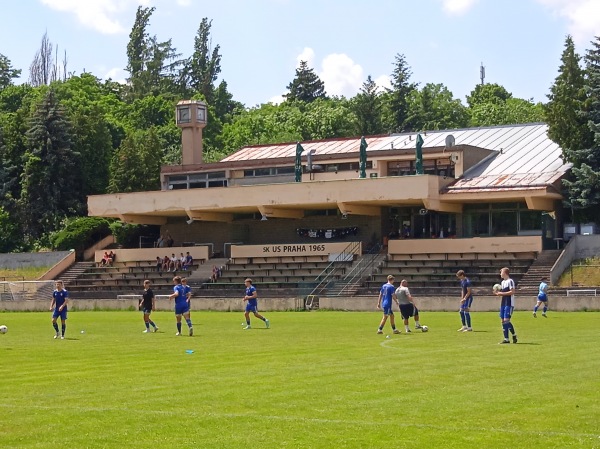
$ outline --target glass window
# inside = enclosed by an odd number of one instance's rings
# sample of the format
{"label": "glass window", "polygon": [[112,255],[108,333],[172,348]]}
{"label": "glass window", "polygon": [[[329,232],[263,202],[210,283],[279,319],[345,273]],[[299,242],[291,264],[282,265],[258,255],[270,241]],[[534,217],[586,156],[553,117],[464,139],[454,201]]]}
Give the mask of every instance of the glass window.
{"label": "glass window", "polygon": [[464,221],[463,225],[465,237],[472,237],[489,236],[489,212],[482,212],[480,213],[469,213],[464,215]]}
{"label": "glass window", "polygon": [[221,179],[225,178],[225,173],[224,171],[220,171],[218,172],[208,173],[208,179]]}
{"label": "glass window", "polygon": [[294,174],[295,172],[295,167],[278,167],[277,170],[277,174]]}
{"label": "glass window", "polygon": [[189,186],[190,189],[195,188],[206,188],[206,181],[190,181]]}
{"label": "glass window", "polygon": [[496,236],[517,235],[517,225],[518,215],[516,211],[506,211],[496,212],[496,211],[491,213],[492,219],[492,234],[490,235]]}
{"label": "glass window", "polygon": [[541,230],[542,222],[541,211],[521,211],[519,215],[519,219],[520,223],[519,229],[520,231]]}

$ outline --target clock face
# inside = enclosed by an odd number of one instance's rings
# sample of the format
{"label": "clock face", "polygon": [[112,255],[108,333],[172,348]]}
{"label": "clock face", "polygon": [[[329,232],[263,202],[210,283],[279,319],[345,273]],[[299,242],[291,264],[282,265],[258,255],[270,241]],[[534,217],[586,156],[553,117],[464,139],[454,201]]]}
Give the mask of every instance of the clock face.
{"label": "clock face", "polygon": [[203,107],[199,107],[201,106],[197,107],[197,121],[200,122],[206,122],[206,109]]}
{"label": "clock face", "polygon": [[179,122],[182,123],[189,123],[190,121],[190,111],[189,107],[184,107],[186,108],[180,108],[179,111]]}

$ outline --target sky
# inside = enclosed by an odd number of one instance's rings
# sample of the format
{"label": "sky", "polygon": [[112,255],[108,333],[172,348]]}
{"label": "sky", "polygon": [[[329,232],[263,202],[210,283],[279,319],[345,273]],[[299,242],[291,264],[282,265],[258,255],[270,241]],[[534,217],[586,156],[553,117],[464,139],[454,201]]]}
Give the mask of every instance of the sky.
{"label": "sky", "polygon": [[156,7],[150,20],[149,33],[162,41],[172,39],[173,46],[186,58],[193,52],[193,43],[202,17],[212,20],[211,36],[213,46],[218,44],[222,55],[220,79],[225,80],[234,99],[250,107],[271,101],[278,102],[293,79],[300,60],[306,60],[324,82],[327,94],[351,97],[357,93],[369,75],[382,87],[388,86],[396,55],[403,54],[412,71],[411,81],[421,84],[441,83],[466,104],[465,98],[480,81],[480,65],[485,66],[485,82],[501,84],[516,97],[544,101],[558,72],[566,35],[571,34],[582,57],[595,36],[600,36],[600,0],[212,0],[4,0],[0,22],[0,50],[23,75],[16,83],[27,82],[29,68],[45,31],[57,50],[61,62],[66,51],[68,71],[77,74],[89,72],[102,79],[126,80],[126,48],[138,5]]}

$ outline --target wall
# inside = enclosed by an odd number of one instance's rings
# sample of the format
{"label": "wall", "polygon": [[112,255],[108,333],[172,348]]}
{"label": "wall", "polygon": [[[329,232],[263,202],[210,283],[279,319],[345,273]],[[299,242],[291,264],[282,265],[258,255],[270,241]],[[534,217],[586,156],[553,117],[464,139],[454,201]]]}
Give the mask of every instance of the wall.
{"label": "wall", "polygon": [[[600,311],[600,297],[586,296],[554,296],[550,295],[550,311]],[[377,297],[353,297],[351,298],[320,298],[320,308],[336,310],[376,312]],[[138,299],[117,300],[113,299],[87,300],[78,300],[76,298],[71,301],[70,310],[92,310],[96,309],[109,310],[137,310]],[[220,311],[243,312],[244,304],[240,298],[192,298],[192,311]],[[458,301],[455,297],[421,297],[415,299],[418,306],[424,311],[423,315],[431,311],[447,311],[457,314]],[[295,298],[261,298],[259,303],[261,311],[278,311],[295,310],[301,308],[303,302]],[[44,311],[50,315],[48,311],[49,301],[35,301],[0,301],[0,311]],[[496,312],[498,308],[498,297],[477,296],[473,304],[472,312]],[[535,303],[535,297],[517,297],[517,311],[531,311]],[[157,310],[172,310],[174,305],[165,299],[157,299]],[[77,315],[70,315],[70,319],[75,320]]]}
{"label": "wall", "polygon": [[551,284],[556,284],[564,271],[568,269],[571,264],[574,260],[592,257],[600,257],[600,235],[574,235],[564,249],[561,255],[552,268],[550,278]]}
{"label": "wall", "polygon": [[92,260],[97,250],[101,250],[105,248],[111,244],[115,243],[115,238],[113,235],[109,235],[101,240],[101,241],[90,247],[85,250],[83,254],[83,261]]}
{"label": "wall", "polygon": [[491,253],[514,252],[537,252],[541,251],[542,242],[540,236],[514,236],[512,237],[482,237],[459,239],[419,239],[391,240],[388,245],[388,254],[394,254],[469,253]]}
{"label": "wall", "polygon": [[5,254],[0,254],[0,266],[4,268],[13,269],[28,267],[49,267],[53,266],[70,254],[70,251],[58,251],[54,252],[23,253]]}
{"label": "wall", "polygon": [[338,254],[348,251],[358,254],[362,253],[360,242],[357,246],[352,245],[352,241],[347,242],[327,243],[313,243],[270,245],[265,246],[261,245],[233,245],[231,248],[231,258],[262,257],[302,256]]}
{"label": "wall", "polygon": [[59,275],[76,262],[76,255],[75,251],[72,251],[60,261],[41,276],[37,279],[38,281],[47,280],[53,280],[57,279]]}

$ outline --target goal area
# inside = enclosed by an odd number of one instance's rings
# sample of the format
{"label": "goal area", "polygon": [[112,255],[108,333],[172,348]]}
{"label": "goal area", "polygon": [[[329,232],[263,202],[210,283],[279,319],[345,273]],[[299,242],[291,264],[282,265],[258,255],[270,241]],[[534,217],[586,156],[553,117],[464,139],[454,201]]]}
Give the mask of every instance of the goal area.
{"label": "goal area", "polygon": [[44,300],[51,301],[53,292],[55,288],[55,281],[0,281],[0,300]]}

